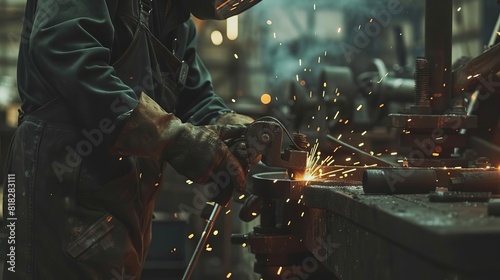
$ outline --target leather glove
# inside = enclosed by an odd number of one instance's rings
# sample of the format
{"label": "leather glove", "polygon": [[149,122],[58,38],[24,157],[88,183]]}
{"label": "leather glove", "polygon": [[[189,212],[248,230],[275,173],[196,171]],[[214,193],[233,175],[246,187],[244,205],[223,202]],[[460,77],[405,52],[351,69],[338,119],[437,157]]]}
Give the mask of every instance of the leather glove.
{"label": "leather glove", "polygon": [[243,124],[243,125],[247,124],[251,124],[254,120],[254,119],[248,116],[232,112],[231,113],[227,113],[223,114],[216,118],[215,123],[217,125],[228,125]]}
{"label": "leather glove", "polygon": [[[224,139],[243,134],[246,126],[194,126],[187,123],[183,123],[173,114],[165,112],[157,103],[144,93],[140,97],[138,105],[125,122],[114,144],[110,149],[110,153],[119,155],[144,157],[168,162],[180,174],[198,183],[203,184],[210,182],[215,183],[214,198],[221,189],[229,188],[242,192],[245,188],[245,173],[242,167],[223,142]],[[227,201],[220,200],[215,202],[226,205]]]}

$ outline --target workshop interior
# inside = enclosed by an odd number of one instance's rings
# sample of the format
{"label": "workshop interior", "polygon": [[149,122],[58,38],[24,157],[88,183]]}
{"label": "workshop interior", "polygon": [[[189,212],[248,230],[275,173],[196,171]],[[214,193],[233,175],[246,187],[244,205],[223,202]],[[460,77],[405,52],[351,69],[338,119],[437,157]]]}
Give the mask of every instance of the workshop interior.
{"label": "workshop interior", "polygon": [[[263,0],[244,13],[222,20],[195,20],[198,33],[198,51],[212,77],[215,90],[233,110],[256,120],[247,126],[243,140],[253,161],[248,175],[246,193],[235,195],[226,207],[208,202],[204,188],[171,170],[163,176],[164,186],[157,200],[153,219],[152,238],[141,280],[206,279],[268,280],[289,279],[469,279],[500,279],[500,2],[488,0]],[[24,0],[0,0],[0,163],[2,182],[6,181],[3,172],[10,140],[16,129],[20,102],[17,91],[16,66],[25,4]],[[6,246],[7,235],[2,234],[0,246]]]}

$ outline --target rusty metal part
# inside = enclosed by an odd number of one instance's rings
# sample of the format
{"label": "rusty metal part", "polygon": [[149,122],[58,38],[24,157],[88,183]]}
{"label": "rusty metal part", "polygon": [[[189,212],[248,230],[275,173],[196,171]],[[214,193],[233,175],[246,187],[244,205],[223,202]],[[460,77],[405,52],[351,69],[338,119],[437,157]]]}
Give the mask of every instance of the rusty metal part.
{"label": "rusty metal part", "polygon": [[[246,218],[260,214],[260,224],[247,234],[236,234],[231,237],[232,243],[248,246],[255,256],[254,271],[264,279],[268,280],[294,279],[288,277],[293,274],[294,269],[300,268],[305,260],[313,260],[319,264],[312,253],[307,249],[302,239],[296,234],[301,227],[300,220],[309,210],[302,205],[302,196],[305,186],[314,181],[292,180],[286,171],[281,172],[269,172],[254,174],[251,180],[251,185],[248,189],[252,194],[252,201],[248,207],[241,209],[247,211],[256,211],[252,213],[239,213]],[[333,279],[327,270],[318,270],[311,274],[309,279]],[[318,180],[313,183],[319,183],[324,182]]]}
{"label": "rusty metal part", "polygon": [[500,173],[495,168],[490,171],[468,172],[464,173],[460,173],[458,177],[454,177],[450,178],[449,183],[448,190],[452,191],[473,192],[490,192],[493,194],[500,194]]}
{"label": "rusty metal part", "polygon": [[415,104],[409,108],[412,114],[430,114],[431,110],[429,98],[429,67],[427,59],[421,57],[416,59],[415,67],[414,81],[415,79],[415,85],[414,89],[415,93]]}
{"label": "rusty metal part", "polygon": [[306,168],[308,153],[307,151],[300,150],[285,149],[282,153],[283,139],[283,135],[285,132],[289,135],[288,133],[280,123],[275,121],[271,121],[257,120],[248,127],[245,134],[246,137],[248,153],[250,158],[250,162],[259,155],[262,155],[262,162],[267,165],[273,167],[282,167],[287,169],[290,174],[294,174],[294,178],[302,178],[305,172]]}
{"label": "rusty metal part", "polygon": [[370,194],[413,194],[428,193],[435,190],[437,186],[437,176],[435,171],[431,169],[405,168],[388,168],[386,169],[369,169],[364,172],[363,177],[363,189],[365,193]]}

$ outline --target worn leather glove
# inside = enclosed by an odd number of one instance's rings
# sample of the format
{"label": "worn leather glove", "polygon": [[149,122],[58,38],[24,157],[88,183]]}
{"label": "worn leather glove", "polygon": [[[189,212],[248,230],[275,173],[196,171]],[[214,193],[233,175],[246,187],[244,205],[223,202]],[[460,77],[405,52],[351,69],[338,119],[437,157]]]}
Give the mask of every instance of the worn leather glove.
{"label": "worn leather glove", "polygon": [[244,124],[242,125],[253,123],[254,119],[248,116],[240,114],[233,112],[229,112],[231,113],[226,113],[221,115],[215,120],[215,124],[218,125],[229,125]]}
{"label": "worn leather glove", "polygon": [[[179,174],[183,175],[197,183],[203,184],[211,182],[215,184],[214,197],[223,189],[228,188],[237,190],[241,192],[245,190],[245,173],[237,159],[231,153],[222,140],[244,134],[245,126],[194,126],[187,123],[183,123],[173,114],[165,112],[155,101],[143,93],[140,97],[138,104],[126,121],[120,133],[110,151],[111,154],[144,157],[168,162]],[[227,204],[220,198],[219,204]]]}

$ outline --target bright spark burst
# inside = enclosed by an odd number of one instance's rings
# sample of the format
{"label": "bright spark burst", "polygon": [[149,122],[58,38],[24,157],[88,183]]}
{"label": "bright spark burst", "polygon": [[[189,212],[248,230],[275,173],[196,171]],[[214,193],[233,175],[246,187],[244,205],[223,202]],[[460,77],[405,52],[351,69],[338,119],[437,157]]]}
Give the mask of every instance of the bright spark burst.
{"label": "bright spark burst", "polygon": [[321,161],[321,153],[318,149],[319,143],[315,143],[312,148],[310,153],[308,157],[304,179],[308,181],[327,176],[331,177],[336,175],[330,175],[344,169],[339,169],[326,172],[323,172],[323,168],[332,165],[335,160],[334,160],[333,156],[328,156]]}

